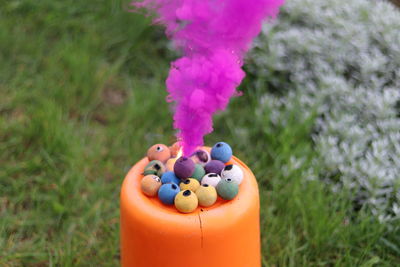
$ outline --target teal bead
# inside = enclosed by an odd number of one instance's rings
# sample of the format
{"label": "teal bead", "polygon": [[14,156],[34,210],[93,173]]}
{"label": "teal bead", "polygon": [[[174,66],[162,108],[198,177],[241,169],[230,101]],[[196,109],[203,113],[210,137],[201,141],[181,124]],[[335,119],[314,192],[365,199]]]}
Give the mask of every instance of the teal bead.
{"label": "teal bead", "polygon": [[199,181],[200,183],[201,181],[201,180],[205,175],[206,174],[204,168],[200,164],[196,164],[195,167],[194,173],[193,173],[191,178],[193,178]]}
{"label": "teal bead", "polygon": [[166,171],[166,167],[165,166],[162,162],[157,160],[154,160],[150,162],[145,166],[143,174],[146,175],[157,175],[155,176],[161,177],[164,172]]}
{"label": "teal bead", "polygon": [[216,189],[219,196],[223,199],[228,200],[232,200],[238,194],[239,190],[239,185],[230,178],[225,178],[227,179],[222,179],[218,184]]}

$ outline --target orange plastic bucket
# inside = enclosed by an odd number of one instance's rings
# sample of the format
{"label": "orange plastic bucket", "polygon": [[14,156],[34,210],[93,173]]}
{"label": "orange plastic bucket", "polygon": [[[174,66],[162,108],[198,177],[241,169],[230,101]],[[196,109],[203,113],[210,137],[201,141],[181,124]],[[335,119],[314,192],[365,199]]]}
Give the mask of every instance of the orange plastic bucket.
{"label": "orange plastic bucket", "polygon": [[235,157],[229,162],[239,165],[244,173],[243,181],[240,186],[239,193],[231,202],[220,199],[211,207],[207,208],[198,207],[193,213],[187,214],[179,213],[174,206],[167,206],[161,203],[157,197],[149,198],[141,192],[140,183],[144,167],[148,162],[147,158],[142,159],[129,171],[122,185],[120,205],[121,215],[121,258],[122,266],[131,267],[260,267],[261,263],[260,247],[259,198],[257,182],[252,172],[245,164]]}

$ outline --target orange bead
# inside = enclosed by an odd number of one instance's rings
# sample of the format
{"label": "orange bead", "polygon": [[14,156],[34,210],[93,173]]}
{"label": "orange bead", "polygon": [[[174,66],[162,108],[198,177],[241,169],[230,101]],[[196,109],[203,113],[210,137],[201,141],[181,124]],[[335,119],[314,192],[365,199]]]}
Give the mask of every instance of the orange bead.
{"label": "orange bead", "polygon": [[162,144],[156,144],[149,148],[147,152],[147,156],[149,160],[150,161],[154,160],[158,160],[162,162],[166,162],[171,156],[171,154],[170,150],[166,145]]}
{"label": "orange bead", "polygon": [[162,184],[160,179],[158,176],[154,175],[145,175],[141,181],[141,188],[143,193],[148,196],[153,197],[157,195],[159,189]]}
{"label": "orange bead", "polygon": [[180,142],[176,142],[171,146],[169,148],[171,153],[171,157],[177,157],[178,153],[181,148]]}
{"label": "orange bead", "polygon": [[168,171],[174,171],[174,166],[177,159],[178,158],[172,158],[168,159],[165,165]]}

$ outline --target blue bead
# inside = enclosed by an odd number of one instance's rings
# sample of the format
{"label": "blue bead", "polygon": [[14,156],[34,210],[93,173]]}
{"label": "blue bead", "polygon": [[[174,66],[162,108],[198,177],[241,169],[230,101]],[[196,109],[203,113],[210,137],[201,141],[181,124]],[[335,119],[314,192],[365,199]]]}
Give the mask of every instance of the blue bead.
{"label": "blue bead", "polygon": [[165,204],[167,205],[171,205],[174,204],[174,200],[176,195],[180,192],[180,189],[178,185],[174,183],[170,183],[166,184],[163,184],[160,188],[158,192],[158,196],[161,201]]}
{"label": "blue bead", "polygon": [[218,142],[212,147],[211,152],[211,157],[213,160],[217,160],[221,161],[225,163],[229,161],[231,159],[232,155],[232,150],[230,146],[227,143],[223,142]]}
{"label": "blue bead", "polygon": [[178,186],[180,182],[180,179],[173,173],[175,172],[170,171],[168,172],[166,172],[162,175],[161,180],[162,184],[173,183],[177,184]]}

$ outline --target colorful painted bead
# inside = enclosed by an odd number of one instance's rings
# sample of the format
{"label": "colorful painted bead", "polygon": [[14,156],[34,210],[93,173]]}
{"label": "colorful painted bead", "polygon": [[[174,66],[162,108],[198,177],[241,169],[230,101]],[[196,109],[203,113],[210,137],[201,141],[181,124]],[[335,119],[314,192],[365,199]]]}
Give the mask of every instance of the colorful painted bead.
{"label": "colorful painted bead", "polygon": [[226,178],[230,178],[235,182],[240,185],[243,179],[244,174],[243,173],[242,169],[237,165],[233,165],[231,164],[225,166],[221,173],[221,177],[222,179]]}
{"label": "colorful painted bead", "polygon": [[195,169],[192,175],[192,179],[193,178],[199,181],[199,183],[204,176],[206,174],[204,168],[199,164],[195,164]]}
{"label": "colorful painted bead", "polygon": [[211,158],[215,160],[219,160],[225,163],[229,161],[231,159],[232,155],[232,150],[230,146],[227,143],[223,142],[218,142],[212,147],[211,152]]}
{"label": "colorful painted bead", "polygon": [[199,205],[205,207],[209,207],[213,205],[216,202],[217,198],[217,193],[216,188],[207,184],[202,184],[195,192],[196,196],[197,194]]}
{"label": "colorful painted bead", "polygon": [[180,150],[181,150],[181,146],[180,142],[176,142],[171,146],[169,148],[171,153],[171,157],[177,157]]}
{"label": "colorful painted bead", "polygon": [[184,180],[180,183],[180,187],[181,191],[187,190],[191,190],[191,191],[195,192],[200,185],[199,181],[196,181],[198,180],[191,178],[189,178]]}
{"label": "colorful painted bead", "polygon": [[189,213],[193,211],[197,208],[198,204],[198,199],[195,193],[194,193],[190,190],[184,190],[186,191],[182,191],[177,194],[174,201],[176,209],[181,212],[184,213]]}
{"label": "colorful painted bead", "polygon": [[146,175],[147,175],[151,174],[156,175],[159,177],[161,177],[164,172],[166,171],[166,167],[165,166],[162,162],[157,160],[154,160],[150,162],[145,166],[143,174]]}
{"label": "colorful painted bead", "polygon": [[174,166],[177,159],[178,158],[172,158],[168,159],[165,165],[167,170],[168,171],[172,171],[174,170]]}
{"label": "colorful painted bead", "polygon": [[223,162],[218,160],[211,160],[211,161],[207,163],[204,167],[206,173],[215,173],[220,174],[223,169],[225,166]]}
{"label": "colorful painted bead", "polygon": [[210,154],[206,151],[202,149],[199,149],[192,154],[190,158],[197,164],[199,164],[203,166],[208,163],[211,159],[211,158]]}
{"label": "colorful painted bead", "polygon": [[216,188],[218,195],[222,198],[226,200],[231,200],[238,194],[239,190],[239,185],[230,178],[225,178],[227,179],[222,179],[218,184]]}
{"label": "colorful painted bead", "polygon": [[170,148],[163,144],[156,144],[149,148],[147,152],[147,156],[149,160],[150,161],[154,160],[158,160],[162,162],[166,162],[171,156]]}
{"label": "colorful painted bead", "polygon": [[174,183],[178,185],[179,184],[181,180],[171,171],[167,171],[162,175],[161,180],[162,184],[170,183]]}
{"label": "colorful painted bead", "polygon": [[221,180],[221,178],[218,174],[214,173],[211,173],[207,174],[202,178],[201,183],[202,185],[207,184],[211,186],[216,187]]}
{"label": "colorful painted bead", "polygon": [[166,204],[167,205],[172,205],[174,202],[175,197],[180,191],[179,187],[177,184],[171,183],[167,183],[169,184],[164,184],[160,187],[158,192],[158,196],[162,203]]}
{"label": "colorful painted bead", "polygon": [[190,158],[186,157],[180,157],[175,163],[174,167],[174,171],[176,176],[181,179],[185,179],[191,177],[193,173],[195,168],[195,164],[194,163]]}
{"label": "colorful painted bead", "polygon": [[156,196],[158,191],[162,184],[160,179],[158,176],[154,175],[147,175],[143,177],[141,181],[141,189],[144,194],[148,196],[152,197]]}

